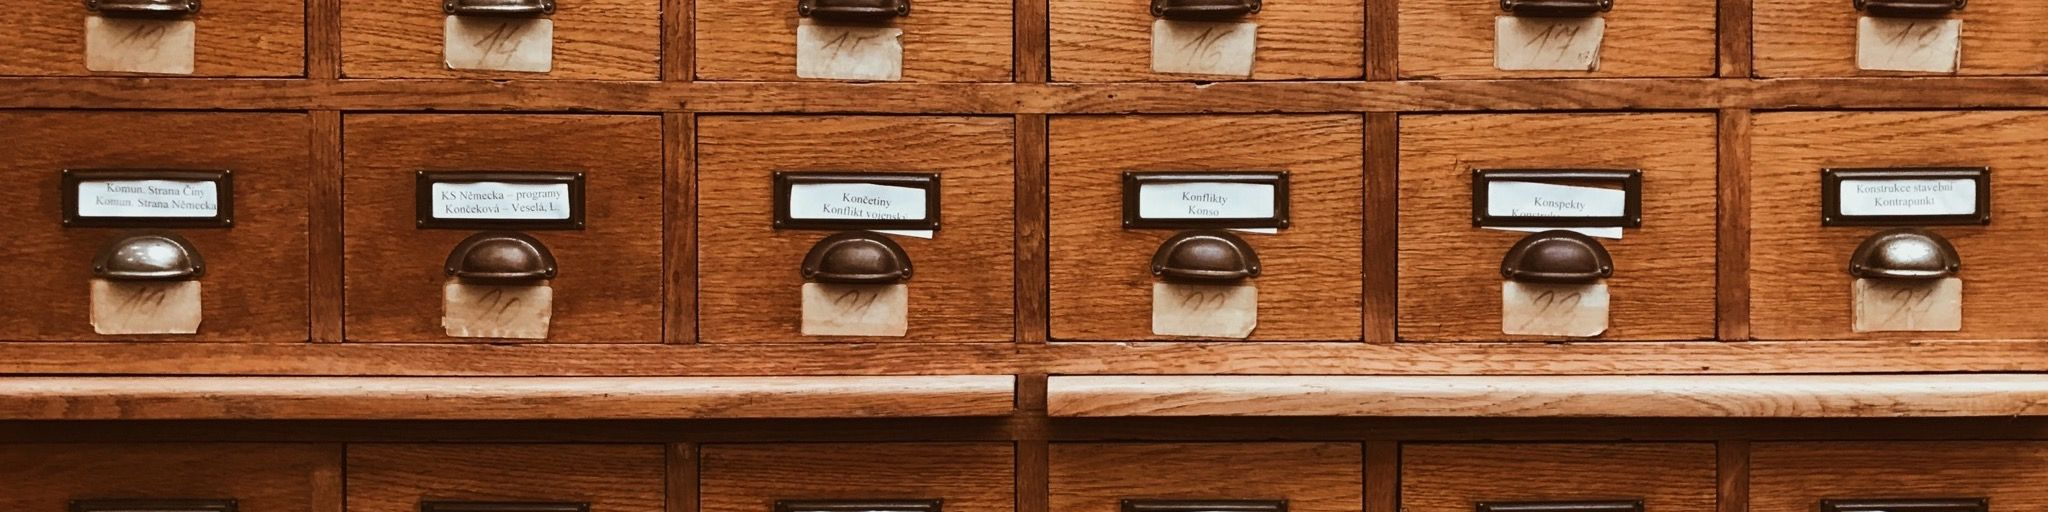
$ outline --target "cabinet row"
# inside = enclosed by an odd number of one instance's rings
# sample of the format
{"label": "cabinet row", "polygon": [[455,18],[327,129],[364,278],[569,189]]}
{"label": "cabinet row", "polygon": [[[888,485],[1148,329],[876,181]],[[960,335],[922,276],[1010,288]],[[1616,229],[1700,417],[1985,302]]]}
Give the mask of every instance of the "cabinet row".
{"label": "cabinet row", "polygon": [[[697,0],[686,17],[687,39],[664,28],[659,0],[341,0],[337,11],[312,18],[339,17],[341,75],[346,78],[423,78],[645,80],[662,79],[663,45],[688,45],[696,79],[758,81],[799,79],[934,82],[1004,82],[1013,80],[1015,18],[1010,0],[867,0]],[[1367,39],[1364,0],[1050,0],[1047,13],[1050,77],[1053,81],[1254,80],[1361,79]],[[1397,9],[1399,77],[1414,79],[1581,77],[1708,77],[1716,75],[1718,2],[1709,0],[1400,0]],[[298,0],[151,0],[31,1],[0,21],[0,76],[71,76],[139,74],[226,77],[293,77],[306,75],[308,4]],[[2048,75],[2048,57],[2035,50],[2048,42],[2035,26],[2048,21],[2048,5],[2023,0],[1832,0],[1757,1],[1752,14],[1756,73],[1764,77],[1943,75]]]}
{"label": "cabinet row", "polygon": [[[704,444],[690,457],[671,457],[663,445],[493,444],[69,444],[0,446],[0,504],[20,512],[339,512],[655,512],[691,509],[706,512],[998,512],[1019,510],[1018,460],[1011,443]],[[1743,499],[1757,512],[2028,511],[2048,506],[2048,496],[2033,483],[2048,476],[2048,447],[2038,442],[1763,442],[1751,444],[1746,487],[1720,487],[1720,468],[1714,443],[1405,444],[1399,447],[1398,504],[1410,512],[1714,512],[1719,500]],[[1053,443],[1050,448],[1046,505],[1054,512],[1352,512],[1367,509],[1366,470],[1360,443]]]}
{"label": "cabinet row", "polygon": [[[699,116],[687,149],[665,152],[661,117],[620,115],[347,114],[343,118],[338,183],[319,182],[308,115],[289,113],[14,112],[0,115],[15,150],[0,155],[0,211],[11,220],[0,248],[0,340],[304,342],[314,294],[340,294],[346,339],[361,342],[541,340],[572,343],[661,342],[665,317],[693,313],[667,298],[693,289],[698,339],[710,343],[817,341],[1010,342],[1021,297],[1043,297],[1055,341],[1242,339],[1257,341],[1359,341],[1369,291],[1394,288],[1400,338],[1407,341],[1704,340],[1714,339],[1721,229],[1715,115],[1702,113],[1413,115],[1400,118],[1398,148],[1367,148],[1361,115],[1055,116],[1049,121],[1046,184],[1018,184],[1017,128],[1010,117],[902,116]],[[2037,254],[2048,244],[2039,203],[2048,172],[2036,149],[2048,138],[2048,113],[2020,111],[1964,112],[1793,112],[1756,114],[1750,133],[1747,215],[1749,320],[1758,339],[2048,339]],[[1393,228],[1369,237],[1367,175],[1367,153],[1398,152]],[[1018,240],[1043,229],[1047,289],[1019,294],[1019,262],[1040,257]],[[1395,245],[1394,282],[1367,281],[1369,243]],[[1018,225],[1020,212],[1045,212],[1044,226]],[[340,267],[338,282],[322,282],[311,269]],[[338,243],[314,233],[321,224],[340,227]],[[135,134],[177,134],[175,143]]]}

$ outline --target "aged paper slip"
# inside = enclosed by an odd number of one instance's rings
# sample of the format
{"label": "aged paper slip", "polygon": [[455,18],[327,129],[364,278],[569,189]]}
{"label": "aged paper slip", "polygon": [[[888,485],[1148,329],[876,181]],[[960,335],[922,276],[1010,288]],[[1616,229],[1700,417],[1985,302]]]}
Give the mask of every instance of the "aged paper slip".
{"label": "aged paper slip", "polygon": [[1249,337],[1257,325],[1258,296],[1256,284],[1224,285],[1207,285],[1160,282],[1153,286],[1152,330],[1155,335],[1208,337],[1241,339]]}
{"label": "aged paper slip", "polygon": [[1959,331],[1962,323],[1962,281],[1959,277],[1933,280],[1857,279],[1853,282],[1854,332],[1915,331]]}
{"label": "aged paper slip", "polygon": [[908,284],[875,285],[805,283],[802,288],[803,302],[801,333],[808,336],[880,336],[901,337],[907,334]]}
{"label": "aged paper slip", "polygon": [[1609,292],[1607,284],[1555,284],[1503,281],[1503,334],[1515,335],[1589,337],[1599,335],[1607,329],[1609,317]]}
{"label": "aged paper slip", "polygon": [[1600,17],[1570,18],[1548,18],[1500,16],[1496,18],[1495,65],[1497,69],[1511,71],[1592,71],[1598,69],[1601,44],[1604,36],[1605,19]]}
{"label": "aged paper slip", "polygon": [[444,63],[450,69],[545,73],[551,70],[552,58],[552,20],[544,18],[503,18],[468,16],[446,16],[444,23]]}
{"label": "aged paper slip", "polygon": [[1258,24],[1246,22],[1209,22],[1171,21],[1161,19],[1154,22],[1152,32],[1152,71],[1159,73],[1166,73],[1244,77],[1251,77],[1255,58]]}
{"label": "aged paper slip", "polygon": [[189,75],[193,73],[196,38],[196,22],[189,20],[156,20],[107,18],[96,16],[87,16],[85,24],[85,46],[86,68],[91,71]]}
{"label": "aged paper slip", "polygon": [[1876,18],[1878,17],[1860,17],[1858,25],[1857,56],[1858,68],[1863,70],[1953,73],[1958,70],[1961,49],[1960,38],[1961,19]]}
{"label": "aged paper slip", "polygon": [[104,335],[177,334],[195,334],[202,320],[201,282],[195,280],[179,281],[119,281],[94,278],[91,282],[90,321],[96,333]]}
{"label": "aged paper slip", "polygon": [[799,22],[797,34],[797,74],[799,78],[850,80],[895,81],[902,80],[902,28],[882,26],[846,26],[813,24],[808,18]]}
{"label": "aged paper slip", "polygon": [[444,287],[444,314],[442,324],[448,336],[471,338],[544,339],[548,334],[552,311],[552,287],[547,285],[490,285],[466,284],[451,280]]}

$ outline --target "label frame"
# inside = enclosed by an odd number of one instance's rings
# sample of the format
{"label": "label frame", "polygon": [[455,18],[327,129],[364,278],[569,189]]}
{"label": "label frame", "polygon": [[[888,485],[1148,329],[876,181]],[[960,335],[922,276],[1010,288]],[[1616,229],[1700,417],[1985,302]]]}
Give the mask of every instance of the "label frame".
{"label": "label frame", "polygon": [[[1523,228],[1546,227],[1569,228],[1640,228],[1642,224],[1642,173],[1641,169],[1506,168],[1484,169],[1474,168],[1471,173],[1472,201],[1471,210],[1473,227],[1512,227]],[[1494,216],[1489,214],[1490,184],[1497,181],[1529,182],[1565,185],[1573,183],[1608,182],[1619,184],[1624,194],[1623,214],[1619,216]]]}
{"label": "label frame", "polygon": [[[873,172],[838,171],[774,171],[772,194],[772,228],[778,230],[824,230],[835,231],[858,230],[878,230],[939,231],[941,224],[941,178],[938,173],[877,171]],[[790,214],[790,199],[794,186],[815,184],[862,184],[917,188],[925,191],[925,218],[919,219],[797,219]]]}
{"label": "label frame", "polygon": [[[1989,167],[1932,166],[1928,167],[1848,168],[1823,168],[1821,174],[1821,221],[1823,227],[1855,226],[1989,225],[1991,218],[1991,171]],[[1841,213],[1840,187],[1845,181],[1911,180],[1928,180],[1949,179],[1968,179],[1976,182],[1975,204],[1977,212],[1968,214],[1891,215],[1873,216],[1849,216]]]}
{"label": "label frame", "polygon": [[[1290,207],[1290,173],[1286,171],[1237,170],[1233,171],[1125,171],[1122,175],[1122,228],[1127,229],[1286,229],[1291,226]],[[1268,185],[1274,186],[1273,216],[1262,218],[1223,218],[1215,219],[1177,218],[1165,219],[1140,217],[1141,187],[1150,184],[1175,184],[1179,183],[1238,183]]]}
{"label": "label frame", "polygon": [[[60,198],[63,227],[148,228],[232,228],[234,224],[233,173],[229,170],[153,169],[63,169],[60,175]],[[210,182],[215,183],[218,205],[216,213],[213,217],[89,217],[80,215],[78,185],[85,182],[114,180],[156,180]]]}
{"label": "label frame", "polygon": [[[585,176],[583,172],[561,171],[443,170],[439,171],[416,170],[415,193],[416,229],[448,229],[471,230],[505,229],[522,230],[585,230]],[[567,219],[450,219],[433,217],[432,185],[438,183],[486,183],[567,184],[570,211]]]}

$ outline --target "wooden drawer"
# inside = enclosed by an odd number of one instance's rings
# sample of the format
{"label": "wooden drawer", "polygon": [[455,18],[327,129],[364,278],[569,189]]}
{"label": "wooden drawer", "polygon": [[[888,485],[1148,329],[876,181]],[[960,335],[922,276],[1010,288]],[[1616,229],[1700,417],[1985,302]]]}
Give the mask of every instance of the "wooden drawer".
{"label": "wooden drawer", "polygon": [[[0,214],[12,220],[9,244],[0,245],[0,260],[21,271],[0,273],[0,289],[15,291],[0,295],[0,339],[28,341],[148,340],[230,342],[299,342],[308,339],[307,197],[310,186],[309,119],[303,114],[229,113],[43,112],[21,111],[0,114],[0,126],[6,126],[11,151],[0,152],[0,176],[13,186],[0,188]],[[201,321],[197,334],[97,336],[90,317],[90,286],[95,255],[123,235],[155,231],[169,232],[187,238],[206,266],[201,283]],[[64,227],[62,172],[68,169],[182,169],[232,172],[232,227],[147,229]],[[176,143],[165,143],[160,137],[175,137]]]}
{"label": "wooden drawer", "polygon": [[[1982,110],[1978,112],[1792,112],[1757,114],[1752,132],[1750,317],[1754,336],[1761,339],[1953,339],[2048,338],[2048,320],[2035,312],[2048,303],[2036,290],[2048,285],[2048,275],[2039,274],[2040,241],[2048,238],[2048,214],[2041,209],[2043,193],[2048,193],[2048,165],[2038,157],[2038,149],[2048,142],[2048,113]],[[1948,240],[1962,257],[1963,290],[1960,332],[1853,332],[1852,277],[1845,270],[1853,252],[1865,238],[1888,227],[1823,227],[1820,220],[1821,176],[1823,168],[1917,166],[1981,166],[1991,168],[1990,224],[1928,227]]]}
{"label": "wooden drawer", "polygon": [[1399,197],[1399,337],[1411,341],[1465,341],[1554,339],[1503,334],[1501,264],[1505,253],[1527,234],[1473,227],[1472,172],[1476,169],[1517,168],[1605,168],[1642,170],[1642,227],[1627,229],[1622,240],[1599,239],[1613,259],[1613,276],[1606,280],[1611,296],[1608,330],[1594,339],[1621,340],[1707,339],[1715,334],[1716,120],[1711,114],[1506,114],[1502,115],[1420,115],[1401,118]]}
{"label": "wooden drawer", "polygon": [[[1897,76],[1923,73],[1860,70],[1857,61],[1859,11],[1851,3],[1832,0],[1776,0],[1755,3],[1754,24],[1755,73],[1762,77]],[[1955,74],[1968,76],[2033,75],[2048,73],[2048,54],[2039,50],[2048,43],[2048,35],[2037,28],[2048,19],[2048,4],[2025,0],[1971,0],[1966,8],[1949,16],[1960,21],[1961,50]]]}
{"label": "wooden drawer", "polygon": [[418,170],[462,170],[583,172],[586,210],[583,229],[524,231],[548,247],[560,268],[552,282],[553,310],[547,342],[660,342],[663,295],[663,151],[659,116],[531,115],[447,115],[365,114],[345,116],[345,201],[346,331],[349,342],[484,341],[446,337],[441,320],[445,260],[458,243],[481,230],[419,228],[414,206]]}
{"label": "wooden drawer", "polygon": [[[1066,82],[1107,82],[1196,80],[1230,80],[1226,77],[1156,73],[1152,66],[1152,28],[1156,18],[1149,11],[1150,0],[1050,0],[1051,80]],[[1301,0],[1264,2],[1260,11],[1244,20],[1258,24],[1251,80],[1354,79],[1363,76],[1364,48],[1364,0]]]}
{"label": "wooden drawer", "polygon": [[[342,448],[338,445],[266,444],[15,444],[0,446],[0,509],[22,512],[66,512],[72,500],[233,500],[241,510],[255,512],[322,512],[339,507]],[[169,506],[147,510],[177,511],[189,509]],[[200,512],[194,503],[189,510]]]}
{"label": "wooden drawer", "polygon": [[1712,0],[1642,0],[1615,2],[1612,10],[1600,15],[1605,21],[1605,33],[1599,49],[1597,69],[1589,71],[1502,71],[1495,64],[1495,18],[1506,15],[1497,2],[1461,0],[1404,0],[1399,6],[1399,76],[1410,79],[1710,77],[1716,75],[1716,2]]}
{"label": "wooden drawer", "polygon": [[1623,444],[1561,443],[1553,444],[1409,444],[1402,447],[1401,509],[1408,512],[1468,512],[1480,503],[1614,501],[1641,501],[1645,512],[1712,512],[1716,510],[1716,449],[1711,443],[1629,443]]}
{"label": "wooden drawer", "polygon": [[[451,502],[516,502],[573,504],[587,504],[589,512],[664,512],[665,508],[665,450],[661,445],[358,444],[348,446],[347,505],[348,512],[422,512],[422,501]],[[552,510],[533,506],[530,510]],[[528,509],[511,507],[512,512]]]}
{"label": "wooden drawer", "polygon": [[[196,27],[191,77],[286,77],[305,75],[305,5],[303,0],[206,0],[198,14],[191,18]],[[86,69],[85,23],[89,13],[82,2],[56,1],[10,1],[6,16],[0,18],[0,60],[0,76],[79,76],[99,74]]]}
{"label": "wooden drawer", "polygon": [[1076,443],[1052,445],[1050,455],[1050,510],[1065,512],[1119,512],[1122,500],[1284,500],[1289,512],[1354,512],[1363,508],[1363,469],[1361,445],[1353,443],[1214,443],[1134,444]]}
{"label": "wooden drawer", "polygon": [[702,512],[773,512],[779,500],[941,500],[943,512],[999,512],[1015,510],[1013,445],[1005,443],[932,443],[707,445],[701,449],[699,498]]}
{"label": "wooden drawer", "polygon": [[1989,511],[2023,511],[2048,509],[2048,496],[2037,483],[2048,477],[2048,442],[1955,441],[1951,442],[1780,442],[1752,444],[1748,510],[1756,512],[1806,512],[1816,510],[1821,500],[1862,500],[1989,499]]}
{"label": "wooden drawer", "polygon": [[[942,0],[913,2],[910,15],[894,19],[893,26],[901,29],[901,80],[908,82],[1006,82],[1012,78],[1012,3],[1007,0]],[[696,77],[701,80],[796,81],[798,16],[795,2],[744,0],[697,0],[695,21]]]}
{"label": "wooden drawer", "polygon": [[[1009,117],[865,117],[707,116],[700,118],[697,139],[700,333],[704,342],[864,341],[1007,342],[1013,339],[1014,125]],[[835,230],[774,229],[775,171],[936,173],[939,185],[942,223],[931,239],[892,235],[915,269],[908,284],[907,338],[802,336],[802,276],[799,270],[809,249]]]}
{"label": "wooden drawer", "polygon": [[1077,116],[1053,118],[1050,123],[1050,304],[1052,337],[1066,341],[1184,339],[1152,335],[1153,276],[1149,266],[1160,244],[1178,231],[1171,229],[1126,230],[1122,226],[1122,173],[1129,171],[1284,171],[1289,173],[1291,226],[1275,235],[1243,234],[1264,268],[1255,281],[1259,298],[1257,327],[1250,341],[1359,340],[1362,332],[1361,268],[1363,120],[1355,115],[1268,115],[1260,116]]}
{"label": "wooden drawer", "polygon": [[555,12],[547,17],[553,29],[551,66],[547,72],[524,72],[450,69],[444,56],[444,27],[447,17],[440,2],[369,0],[344,0],[341,5],[343,76],[350,78],[456,78],[601,80],[658,80],[661,51],[660,2],[637,0],[557,0]]}

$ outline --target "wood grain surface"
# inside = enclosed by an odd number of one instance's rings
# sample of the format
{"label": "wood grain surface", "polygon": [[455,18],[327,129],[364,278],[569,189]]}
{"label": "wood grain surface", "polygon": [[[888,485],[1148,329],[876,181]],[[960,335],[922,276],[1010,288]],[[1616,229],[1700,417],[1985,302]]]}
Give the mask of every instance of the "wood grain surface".
{"label": "wood grain surface", "polygon": [[1402,0],[1399,7],[1401,30],[1399,36],[1400,77],[1410,79],[1445,79],[1567,77],[1707,77],[1716,75],[1716,0],[1640,0],[1616,3],[1612,10],[1601,15],[1607,23],[1595,71],[1502,71],[1495,68],[1495,18],[1504,15],[1497,2],[1458,0]]}
{"label": "wood grain surface", "polygon": [[[1762,77],[1902,76],[1916,73],[1861,71],[1856,66],[1857,21],[1861,14],[1851,4],[1832,0],[1757,0],[1754,7],[1755,72]],[[2028,75],[2048,74],[2048,54],[2041,51],[2048,42],[2048,37],[2035,28],[2048,20],[2048,4],[2015,0],[1974,1],[1950,17],[1961,20],[1961,53],[1956,74],[1968,76]]]}
{"label": "wood grain surface", "polygon": [[1860,442],[1760,442],[1752,444],[1749,510],[1757,512],[1801,512],[1814,510],[1821,499],[1927,498],[1990,498],[1990,511],[2040,510],[2048,506],[2048,493],[2032,483],[2048,477],[2048,442],[1955,441],[1892,442],[1864,441]]}
{"label": "wood grain surface", "polygon": [[[698,121],[699,330],[704,343],[816,341],[910,342],[1008,342],[1013,339],[1014,169],[1014,120],[994,117],[699,117]],[[773,171],[858,171],[939,173],[943,223],[932,240],[892,236],[906,251],[916,271],[909,284],[908,336],[903,338],[801,337],[801,262],[810,248],[832,231],[773,229]]]}
{"label": "wood grain surface", "polygon": [[1289,512],[1356,512],[1363,507],[1363,458],[1359,443],[1054,443],[1050,453],[1051,510],[1062,512],[1119,512],[1122,499],[1247,500],[1285,499]]}
{"label": "wood grain surface", "polygon": [[[199,14],[191,18],[196,24],[193,67],[193,77],[288,77],[305,75],[306,7],[302,0],[207,0]],[[86,69],[84,26],[89,12],[80,2],[46,1],[9,2],[7,15],[0,19],[0,48],[8,49],[0,55],[0,75],[21,76],[80,76],[97,74]]]}
{"label": "wood grain surface", "polygon": [[415,172],[423,170],[494,170],[586,173],[586,229],[527,232],[548,246],[560,266],[559,276],[550,282],[555,296],[548,342],[660,343],[662,334],[663,160],[661,120],[658,116],[552,115],[548,116],[363,114],[345,116],[344,210],[347,340],[358,342],[436,341],[441,342],[477,342],[485,340],[447,337],[441,325],[441,290],[447,279],[442,265],[451,249],[475,230],[421,229],[415,226]]}
{"label": "wood grain surface", "polygon": [[274,512],[336,512],[340,501],[326,502],[320,492],[339,487],[342,447],[337,444],[276,444],[232,443],[206,444],[144,444],[0,444],[0,508],[26,512],[61,512],[74,499],[234,499],[242,510]]}
{"label": "wood grain surface", "polygon": [[1716,451],[1712,443],[1555,443],[1547,444],[1404,444],[1401,449],[1401,509],[1411,512],[1463,512],[1483,501],[1557,501],[1642,499],[1644,510],[1660,512],[1716,512]]}
{"label": "wood grain surface", "polygon": [[[5,231],[10,241],[0,245],[0,260],[17,270],[0,274],[0,335],[19,341],[179,341],[288,343],[308,340],[308,227],[311,124],[305,114],[275,113],[8,112],[0,115],[11,151],[0,152],[0,177],[11,185],[0,189],[0,215],[12,220]],[[93,257],[107,244],[126,234],[150,231],[142,228],[63,228],[61,172],[67,169],[223,169],[234,173],[234,227],[165,229],[189,239],[208,266],[201,280],[202,322],[196,335],[103,336],[95,334],[89,318],[89,287]]]}
{"label": "wood grain surface", "polygon": [[1983,417],[2048,415],[2048,407],[2039,403],[2048,392],[2048,377],[2024,374],[1985,374],[1968,376],[1912,375],[1770,376],[1053,376],[1047,394],[1052,417],[1191,416],[1539,417],[1730,417],[1763,418],[1895,417]]}
{"label": "wood grain surface", "polygon": [[559,0],[556,12],[547,18],[553,21],[552,69],[545,73],[531,73],[448,69],[443,58],[444,13],[439,2],[372,0],[341,0],[341,28],[342,76],[351,78],[571,79],[576,80],[653,80],[659,78],[662,40],[659,3],[651,0]]}
{"label": "wood grain surface", "polygon": [[1361,223],[1364,119],[1354,115],[1317,116],[1078,116],[1053,118],[1050,128],[1050,269],[1052,336],[1054,340],[1143,340],[1176,339],[1151,334],[1152,284],[1149,264],[1160,243],[1178,231],[1162,229],[1126,230],[1121,225],[1123,171],[1289,171],[1291,226],[1276,235],[1244,234],[1260,258],[1258,326],[1249,339],[1257,341],[1319,340],[1348,341],[1361,339]]}
{"label": "wood grain surface", "polygon": [[[896,19],[893,25],[902,29],[902,80],[908,82],[1004,82],[1012,80],[1012,24],[1010,0],[931,0],[915,2],[910,16]],[[767,2],[755,0],[696,0],[696,77],[701,80],[796,80],[796,28],[800,20],[793,2]]]}
{"label": "wood grain surface", "polygon": [[700,464],[700,511],[705,512],[756,512],[771,510],[775,500],[854,499],[941,499],[946,512],[1003,512],[1015,509],[1013,448],[1010,443],[915,443],[711,444],[702,446]]}
{"label": "wood grain surface", "polygon": [[[1354,79],[1362,78],[1365,46],[1364,0],[1296,0],[1265,2],[1260,12],[1245,19],[1258,25],[1251,80]],[[1154,73],[1151,66],[1151,31],[1154,20],[1147,0],[1050,0],[1051,79],[1066,82],[1116,82],[1174,80],[1215,80],[1219,77]]]}
{"label": "wood grain surface", "polygon": [[[2048,318],[2036,313],[2048,303],[2036,290],[2048,287],[2048,274],[2036,273],[2041,257],[2040,241],[2048,239],[2048,214],[2031,204],[2048,191],[2048,165],[2038,157],[2038,149],[2048,142],[2048,113],[2006,112],[1957,112],[1767,113],[1756,115],[1753,142],[1750,316],[1757,339],[1923,339],[2048,338]],[[1953,243],[1963,260],[1963,324],[1960,332],[1856,333],[1852,331],[1851,277],[1845,272],[1849,257],[1862,240],[1884,227],[1821,227],[1820,222],[1820,171],[1830,167],[1932,166],[1991,167],[1991,225],[1930,228]]]}
{"label": "wood grain surface", "polygon": [[1503,254],[1526,233],[1474,228],[1471,219],[1471,172],[1475,169],[1516,168],[1639,168],[1643,173],[1642,228],[1628,229],[1622,240],[1599,240],[1614,258],[1614,276],[1606,281],[1612,297],[1609,328],[1598,340],[1676,340],[1713,338],[1715,331],[1716,175],[1715,117],[1707,114],[1532,114],[1528,115],[1420,115],[1401,118],[1399,336],[1404,341],[1554,340],[1559,338],[1502,335],[1500,262]]}
{"label": "wood grain surface", "polygon": [[611,445],[543,444],[353,444],[347,447],[347,508],[354,512],[418,512],[423,500],[587,503],[591,512],[664,512],[665,449],[657,444]]}

